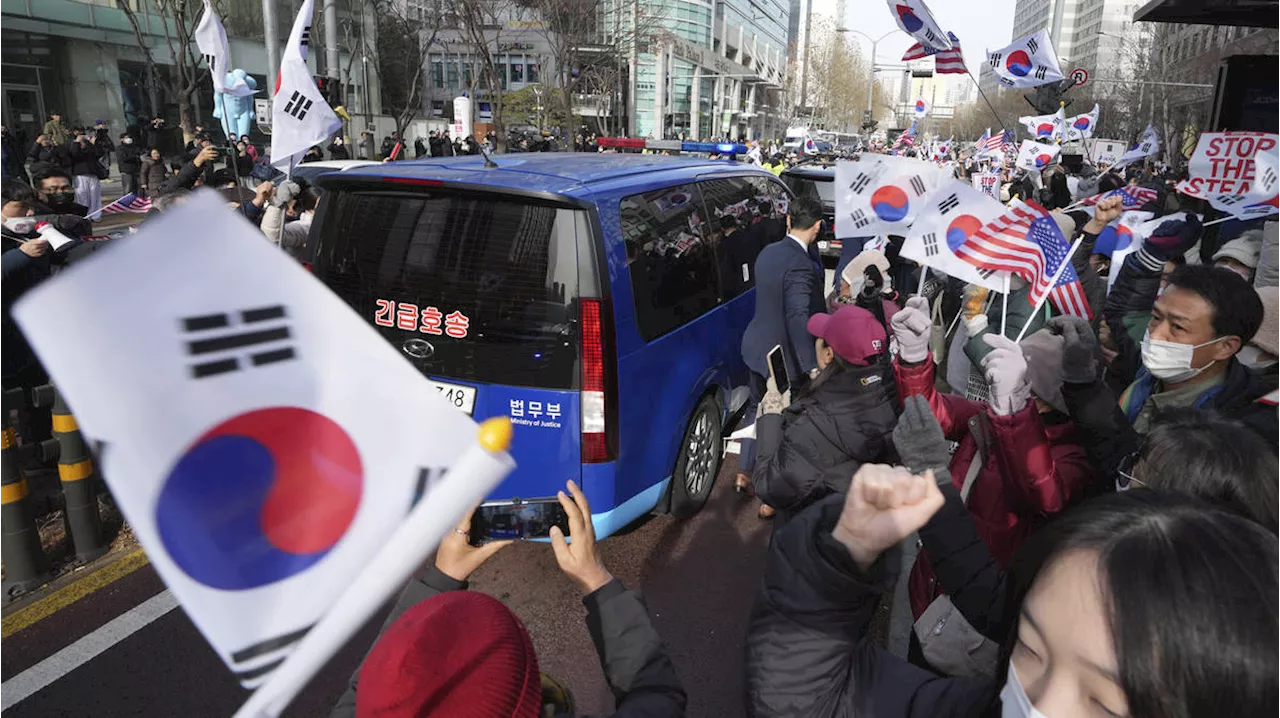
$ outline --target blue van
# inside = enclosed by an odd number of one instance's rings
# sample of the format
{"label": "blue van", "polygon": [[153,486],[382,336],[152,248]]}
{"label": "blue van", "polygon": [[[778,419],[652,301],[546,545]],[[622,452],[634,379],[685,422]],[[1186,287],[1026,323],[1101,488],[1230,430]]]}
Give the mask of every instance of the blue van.
{"label": "blue van", "polygon": [[311,231],[312,268],[316,275],[371,323],[460,410],[478,419],[508,415],[515,426],[511,453],[519,466],[490,499],[551,497],[571,478],[582,486],[591,504],[598,537],[607,536],[652,510],[690,517],[706,502],[721,463],[722,437],[747,402],[747,371],[740,355],[741,337],[754,312],[754,260],[762,246],[785,236],[786,186],[766,170],[732,163],[655,155],[537,153],[495,155],[496,168],[479,156],[385,164],[325,175],[318,183],[326,190]]}

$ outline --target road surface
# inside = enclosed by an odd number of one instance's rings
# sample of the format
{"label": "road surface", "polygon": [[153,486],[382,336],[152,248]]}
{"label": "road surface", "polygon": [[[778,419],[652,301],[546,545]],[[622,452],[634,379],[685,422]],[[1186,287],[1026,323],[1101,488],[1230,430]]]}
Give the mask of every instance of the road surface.
{"label": "road surface", "polygon": [[[1,694],[6,718],[61,716],[231,716],[246,696],[168,593],[150,565],[144,565],[6,638],[0,660]],[[692,520],[681,522],[666,516],[652,517],[601,543],[605,565],[630,587],[640,586],[688,694],[690,716],[742,716],[742,658],[746,621],[762,572],[770,525],[756,518],[757,503],[731,491],[736,457],[729,455],[707,506]],[[564,681],[574,694],[579,714],[610,715],[614,705],[586,630],[581,595],[558,570],[549,545],[519,544],[504,549],[472,577],[472,588],[500,598],[527,624],[539,657],[541,670]],[[302,693],[285,715],[323,717],[344,688],[348,677],[369,647],[386,613],[381,611]]]}

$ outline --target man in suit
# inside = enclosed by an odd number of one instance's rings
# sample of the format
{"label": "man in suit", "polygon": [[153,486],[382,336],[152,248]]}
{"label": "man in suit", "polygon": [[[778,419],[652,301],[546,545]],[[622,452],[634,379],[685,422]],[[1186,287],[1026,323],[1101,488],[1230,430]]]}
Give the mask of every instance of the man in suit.
{"label": "man in suit", "polygon": [[[742,356],[750,372],[751,402],[746,411],[747,421],[754,421],[755,407],[764,396],[768,374],[767,354],[775,346],[780,346],[793,390],[807,382],[818,370],[814,337],[807,330],[808,317],[825,311],[823,292],[823,267],[815,244],[823,215],[822,205],[816,198],[801,197],[791,201],[787,218],[787,238],[764,246],[755,262],[756,292],[755,313],[742,338]],[[754,463],[754,441],[741,442],[740,469],[736,483],[738,491],[745,491],[750,483],[749,475]],[[761,518],[772,516],[772,509],[762,505]]]}

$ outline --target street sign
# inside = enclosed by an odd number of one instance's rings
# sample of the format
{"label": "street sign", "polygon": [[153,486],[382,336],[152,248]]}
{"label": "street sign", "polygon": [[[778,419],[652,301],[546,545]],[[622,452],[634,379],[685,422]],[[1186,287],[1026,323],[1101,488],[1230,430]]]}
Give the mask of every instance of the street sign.
{"label": "street sign", "polygon": [[259,129],[264,135],[271,135],[271,117],[272,101],[267,98],[254,98],[254,111],[257,125]]}
{"label": "street sign", "polygon": [[1081,86],[1087,83],[1089,75],[1086,69],[1082,68],[1075,68],[1070,72],[1069,77],[1073,82],[1073,86]]}

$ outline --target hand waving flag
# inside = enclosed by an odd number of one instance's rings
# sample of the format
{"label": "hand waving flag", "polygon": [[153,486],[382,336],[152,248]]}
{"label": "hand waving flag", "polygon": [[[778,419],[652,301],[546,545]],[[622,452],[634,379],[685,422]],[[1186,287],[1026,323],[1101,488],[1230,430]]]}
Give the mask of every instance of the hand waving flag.
{"label": "hand waving flag", "polygon": [[[365,321],[210,191],[149,222],[131,239],[29,291],[13,314],[74,411],[125,516],[161,577],[223,661],[247,688],[265,687],[253,698],[278,710],[400,586],[467,509],[488,494],[513,466],[504,453],[480,450],[476,423],[453,407]],[[87,348],[95,361],[81,360]]]}

